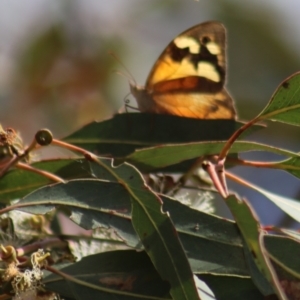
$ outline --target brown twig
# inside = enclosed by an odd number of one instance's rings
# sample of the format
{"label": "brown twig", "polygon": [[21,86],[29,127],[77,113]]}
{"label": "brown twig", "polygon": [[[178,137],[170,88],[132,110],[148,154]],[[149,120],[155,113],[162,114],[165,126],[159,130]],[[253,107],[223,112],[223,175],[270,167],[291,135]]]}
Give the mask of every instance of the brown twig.
{"label": "brown twig", "polygon": [[[214,185],[217,190],[221,195],[224,198],[226,198],[228,194],[227,188],[226,187],[220,178],[220,174],[219,171],[216,170],[216,165],[214,164],[210,161],[207,160],[203,162],[202,167],[206,170],[210,177]],[[219,165],[218,167],[220,167]],[[223,176],[222,177],[223,179]]]}
{"label": "brown twig", "polygon": [[26,164],[27,163],[18,162],[16,166],[21,169],[28,171],[33,172],[42,176],[46,177],[51,180],[55,182],[66,182],[63,179],[49,172],[35,168],[30,165]]}
{"label": "brown twig", "polygon": [[220,153],[219,156],[219,160],[223,160],[227,156],[230,149],[232,145],[242,133],[258,121],[259,121],[259,116],[256,117],[247,123],[245,124],[237,130],[235,132],[227,141]]}

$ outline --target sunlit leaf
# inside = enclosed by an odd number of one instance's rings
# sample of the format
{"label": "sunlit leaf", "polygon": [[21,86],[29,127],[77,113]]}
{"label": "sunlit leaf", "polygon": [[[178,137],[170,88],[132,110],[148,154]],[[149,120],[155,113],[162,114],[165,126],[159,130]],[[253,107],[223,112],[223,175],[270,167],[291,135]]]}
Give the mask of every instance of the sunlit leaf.
{"label": "sunlit leaf", "polygon": [[276,168],[281,169],[289,173],[298,178],[300,178],[300,157],[292,157],[288,159],[283,161],[277,162],[273,164]]}
{"label": "sunlit leaf", "polygon": [[[200,142],[196,143],[167,145],[154,147],[138,150],[124,159],[137,167],[144,172],[148,172],[153,171],[185,161],[185,160],[194,159],[204,155],[212,155],[219,154],[226,142]],[[253,151],[265,151],[291,157],[299,157],[299,154],[283,149],[259,143],[252,142],[236,141],[230,149],[230,153],[235,153]],[[124,160],[115,160],[118,162]]]}
{"label": "sunlit leaf", "polygon": [[252,254],[258,268],[272,285],[279,295],[281,295],[281,291],[279,286],[275,283],[276,281],[273,277],[274,275],[270,269],[266,258],[261,246],[260,237],[262,233],[258,219],[255,212],[248,203],[244,200],[238,199],[235,195],[231,195],[226,198],[226,202],[237,223],[238,226],[241,231],[249,250]]}
{"label": "sunlit leaf", "polygon": [[249,247],[245,246],[244,249],[244,253],[246,262],[248,266],[250,275],[253,282],[262,294],[266,296],[274,294],[274,289],[271,284],[258,267],[256,260],[255,262],[256,257],[253,254],[253,253]]}
{"label": "sunlit leaf", "polygon": [[282,228],[279,229],[277,228],[279,231],[294,239],[299,241],[300,243],[300,232],[295,230],[288,229]]}
{"label": "sunlit leaf", "polygon": [[268,119],[269,120],[277,121],[293,125],[300,126],[300,117],[299,119],[300,111],[300,72],[297,72],[282,82],[275,92],[268,104],[259,116],[260,120]]}
{"label": "sunlit leaf", "polygon": [[300,201],[298,201],[294,199],[286,197],[273,193],[270,192],[251,183],[249,186],[250,187],[258,192],[262,194],[270,200],[277,206],[284,211],[284,212],[297,221],[300,222]]}

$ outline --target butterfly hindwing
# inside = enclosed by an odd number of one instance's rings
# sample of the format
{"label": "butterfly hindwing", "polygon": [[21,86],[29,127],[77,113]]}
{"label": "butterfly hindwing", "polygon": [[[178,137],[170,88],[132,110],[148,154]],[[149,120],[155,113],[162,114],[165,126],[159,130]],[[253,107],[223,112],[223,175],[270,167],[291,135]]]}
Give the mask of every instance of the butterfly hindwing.
{"label": "butterfly hindwing", "polygon": [[195,26],[177,36],[167,47],[160,56],[154,65],[149,75],[144,88],[137,87],[132,84],[131,91],[137,100],[139,108],[142,112],[148,112],[168,114],[194,118],[215,119],[234,119],[236,115],[232,99],[224,88],[226,71],[225,49],[226,37],[225,29],[223,25],[217,22],[207,22]]}

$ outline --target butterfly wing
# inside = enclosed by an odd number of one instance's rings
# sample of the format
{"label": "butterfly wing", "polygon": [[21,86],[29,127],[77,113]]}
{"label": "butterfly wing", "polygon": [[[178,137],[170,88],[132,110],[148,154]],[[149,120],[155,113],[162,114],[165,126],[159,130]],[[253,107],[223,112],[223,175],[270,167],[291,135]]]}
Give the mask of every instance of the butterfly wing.
{"label": "butterfly wing", "polygon": [[154,65],[150,73],[146,82],[145,88],[141,88],[132,86],[131,91],[136,98],[141,111],[148,112],[170,114],[187,117],[213,119],[234,119],[236,115],[232,99],[224,88],[226,70],[225,51],[226,35],[224,26],[217,22],[207,22],[195,26],[177,36],[167,47],[160,56]]}

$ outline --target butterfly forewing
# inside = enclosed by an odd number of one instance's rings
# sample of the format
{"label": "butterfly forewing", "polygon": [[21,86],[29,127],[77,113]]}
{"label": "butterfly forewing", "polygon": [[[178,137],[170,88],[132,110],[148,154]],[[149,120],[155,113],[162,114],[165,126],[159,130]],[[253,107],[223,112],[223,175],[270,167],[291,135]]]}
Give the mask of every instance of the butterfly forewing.
{"label": "butterfly forewing", "polygon": [[186,117],[210,119],[234,119],[236,115],[232,99],[224,88],[226,69],[225,53],[226,35],[224,26],[217,22],[207,22],[195,26],[177,36],[167,47],[160,56],[154,65],[147,79],[145,88],[139,88],[131,85],[131,91],[137,100],[139,108],[142,112],[148,112],[170,114]]}
{"label": "butterfly forewing", "polygon": [[215,82],[225,82],[225,29],[222,24],[215,22],[207,22],[196,26],[195,26],[182,33],[178,36],[170,43],[157,60],[150,73],[146,82],[146,88],[150,88],[158,82],[166,81],[178,78],[183,78],[191,76],[203,77],[211,80]]}

